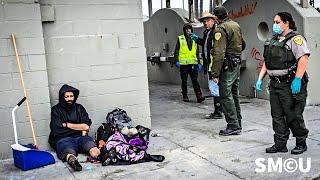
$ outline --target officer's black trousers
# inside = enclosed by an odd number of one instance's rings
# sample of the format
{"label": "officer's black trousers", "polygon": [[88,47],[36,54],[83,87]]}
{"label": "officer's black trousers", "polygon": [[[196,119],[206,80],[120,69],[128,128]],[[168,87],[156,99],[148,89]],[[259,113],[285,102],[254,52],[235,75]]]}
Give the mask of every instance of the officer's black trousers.
{"label": "officer's black trousers", "polygon": [[272,122],[274,133],[274,141],[276,145],[281,146],[285,146],[289,137],[290,133],[289,128],[296,139],[296,145],[304,145],[306,139],[309,132],[305,125],[303,117],[303,112],[306,104],[307,90],[307,83],[301,86],[301,91],[296,95],[292,95],[291,90],[291,83],[284,82],[280,82],[280,83],[275,80],[270,80],[270,98],[271,110]]}
{"label": "officer's black trousers", "polygon": [[200,86],[198,80],[197,81],[198,75],[198,69],[196,64],[194,65],[181,65],[180,68],[180,74],[182,83],[181,86],[183,96],[187,96],[188,93],[187,88],[188,75],[190,75],[191,80],[193,85],[194,90],[197,94],[197,92],[201,92]]}

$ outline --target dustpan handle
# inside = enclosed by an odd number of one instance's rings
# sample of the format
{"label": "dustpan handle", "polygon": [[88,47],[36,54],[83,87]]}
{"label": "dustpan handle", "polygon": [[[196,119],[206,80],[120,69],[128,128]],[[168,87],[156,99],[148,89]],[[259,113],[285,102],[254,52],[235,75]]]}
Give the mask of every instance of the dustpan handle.
{"label": "dustpan handle", "polygon": [[18,144],[17,130],[16,126],[15,113],[16,109],[26,100],[26,97],[22,98],[24,99],[21,99],[19,103],[13,108],[12,112],[12,116],[13,126],[14,132],[15,144]]}
{"label": "dustpan handle", "polygon": [[27,99],[25,96],[24,98],[20,100],[20,102],[16,105],[19,106]]}

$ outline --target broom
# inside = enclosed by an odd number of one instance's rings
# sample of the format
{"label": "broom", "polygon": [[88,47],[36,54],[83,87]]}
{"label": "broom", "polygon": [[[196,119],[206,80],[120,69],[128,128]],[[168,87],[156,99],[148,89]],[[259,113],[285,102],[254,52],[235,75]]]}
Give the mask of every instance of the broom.
{"label": "broom", "polygon": [[33,142],[36,148],[38,147],[33,124],[31,112],[29,102],[25,85],[24,80],[24,79],[20,62],[20,58],[19,57],[17,48],[16,43],[15,35],[13,34],[11,34],[11,38],[13,43],[15,55],[19,70],[20,77],[22,88],[23,86],[24,97],[26,97],[26,101],[27,109],[29,120],[31,127],[33,139]]}

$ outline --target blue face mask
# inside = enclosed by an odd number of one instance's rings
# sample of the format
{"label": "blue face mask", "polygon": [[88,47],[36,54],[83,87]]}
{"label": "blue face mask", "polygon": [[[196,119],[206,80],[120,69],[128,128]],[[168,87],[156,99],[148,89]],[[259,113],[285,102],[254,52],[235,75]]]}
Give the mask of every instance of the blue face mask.
{"label": "blue face mask", "polygon": [[273,29],[274,35],[280,35],[282,33],[282,29],[281,29],[280,25],[275,23],[274,25],[273,23]]}

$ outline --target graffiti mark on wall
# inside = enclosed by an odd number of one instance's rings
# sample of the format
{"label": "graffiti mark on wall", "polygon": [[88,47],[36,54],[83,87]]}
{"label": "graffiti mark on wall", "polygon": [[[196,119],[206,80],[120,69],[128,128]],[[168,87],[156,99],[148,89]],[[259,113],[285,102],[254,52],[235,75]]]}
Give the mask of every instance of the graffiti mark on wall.
{"label": "graffiti mark on wall", "polygon": [[242,17],[248,16],[254,13],[255,10],[258,3],[257,1],[251,4],[247,4],[243,6],[241,6],[239,11],[235,12],[233,10],[229,13],[229,17],[232,19],[234,19]]}
{"label": "graffiti mark on wall", "polygon": [[256,68],[257,71],[260,71],[264,63],[264,58],[261,54],[259,50],[255,48],[252,48],[251,52],[251,56],[254,60],[258,61],[258,64]]}

